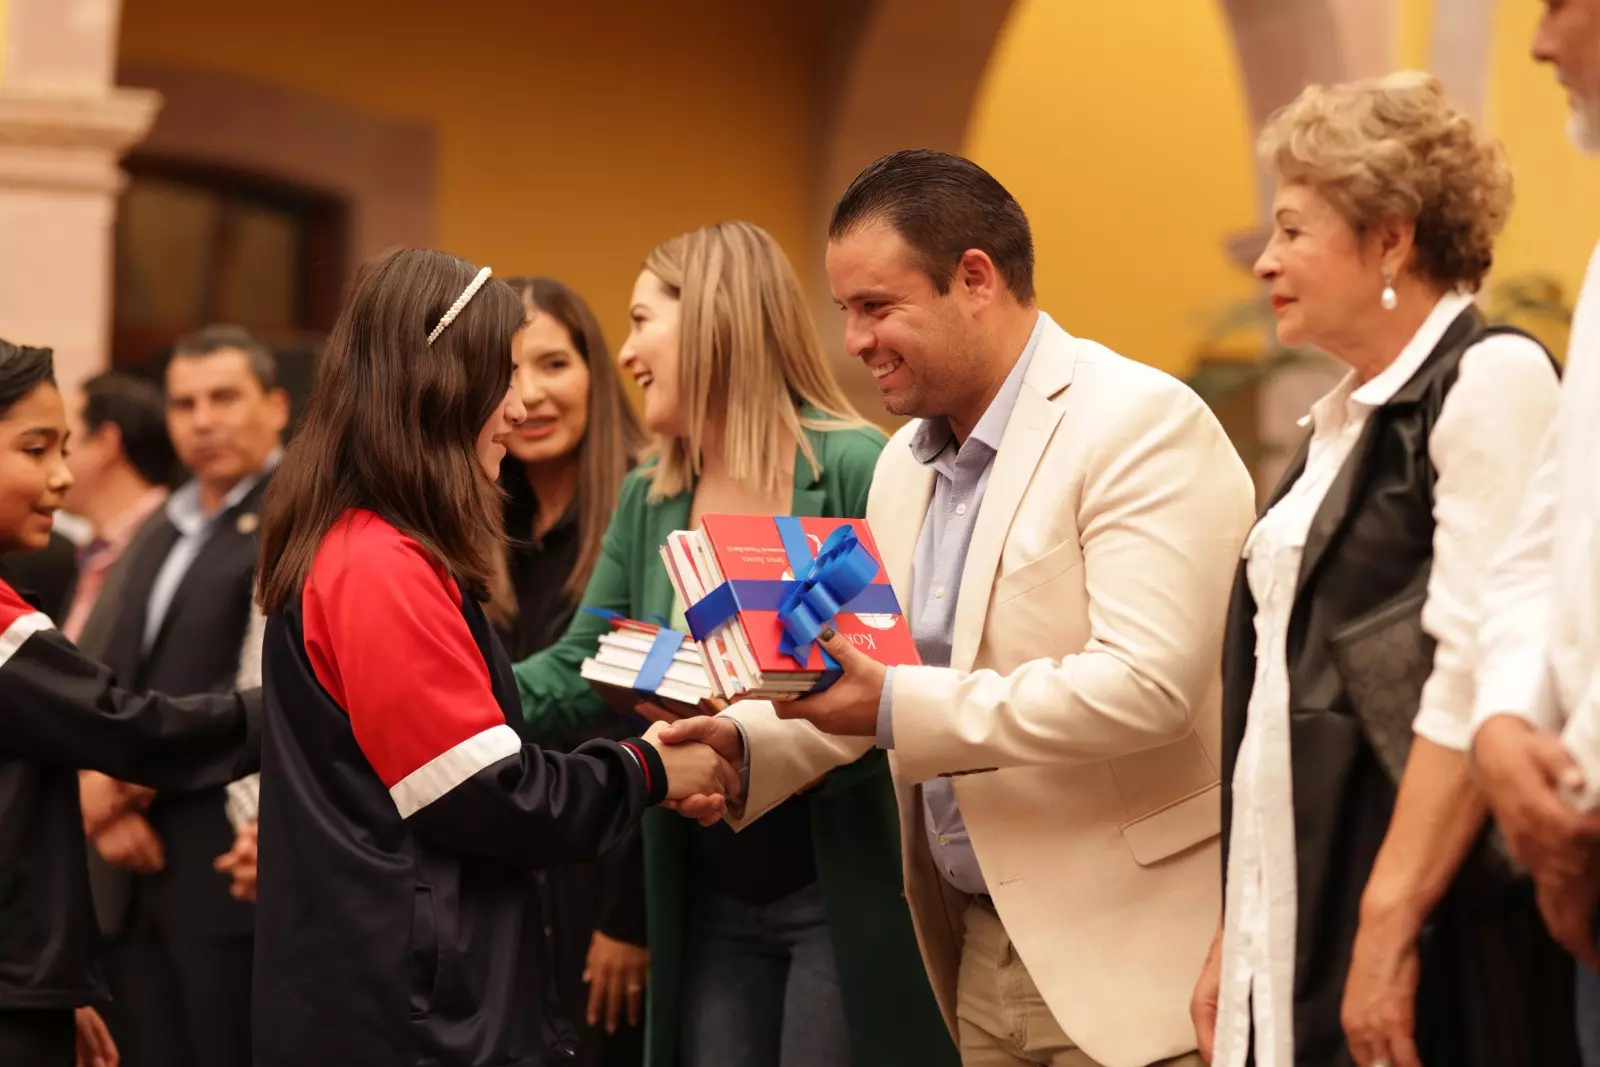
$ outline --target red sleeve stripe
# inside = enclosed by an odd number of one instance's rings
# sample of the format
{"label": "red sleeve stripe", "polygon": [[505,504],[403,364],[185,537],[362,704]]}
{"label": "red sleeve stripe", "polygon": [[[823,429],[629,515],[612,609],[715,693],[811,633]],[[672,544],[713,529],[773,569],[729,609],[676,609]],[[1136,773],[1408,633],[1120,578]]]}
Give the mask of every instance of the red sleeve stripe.
{"label": "red sleeve stripe", "polygon": [[622,741],[621,745],[634,759],[643,773],[646,796],[651,795],[653,788],[651,771],[648,763],[633,743],[629,741]]}
{"label": "red sleeve stripe", "polygon": [[0,634],[0,669],[3,669],[10,660],[33,634],[54,629],[53,622],[44,613],[30,612],[12,620]]}
{"label": "red sleeve stripe", "polygon": [[518,734],[503,722],[468,738],[414,770],[390,788],[390,794],[402,818],[407,818],[444,796],[471,777],[488,767],[521,751],[522,745]]}

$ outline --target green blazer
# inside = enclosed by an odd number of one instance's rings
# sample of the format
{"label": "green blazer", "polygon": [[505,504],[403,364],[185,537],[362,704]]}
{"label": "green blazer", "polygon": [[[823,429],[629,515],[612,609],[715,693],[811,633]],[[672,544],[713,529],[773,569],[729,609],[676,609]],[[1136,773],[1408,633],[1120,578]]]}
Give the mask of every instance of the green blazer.
{"label": "green blazer", "polygon": [[[896,804],[885,754],[876,748],[854,764],[837,769],[807,794],[815,854],[853,1048],[853,1067],[955,1067],[960,1061],[928,982],[904,898]],[[675,1067],[679,1061],[685,906],[690,821],[658,808],[645,813],[643,828],[651,967],[646,1025],[647,1067]],[[633,618],[673,615],[674,592],[657,550],[671,531],[689,528],[692,491],[655,503],[646,502],[648,462],[627,477],[581,606],[611,609]],[[594,654],[607,621],[580,609],[566,634],[557,642],[514,668],[531,739],[602,721],[612,711],[579,675],[581,660]],[[874,429],[853,427],[806,433],[823,471],[816,477],[797,448],[791,511],[796,516],[862,517],[883,436]]]}

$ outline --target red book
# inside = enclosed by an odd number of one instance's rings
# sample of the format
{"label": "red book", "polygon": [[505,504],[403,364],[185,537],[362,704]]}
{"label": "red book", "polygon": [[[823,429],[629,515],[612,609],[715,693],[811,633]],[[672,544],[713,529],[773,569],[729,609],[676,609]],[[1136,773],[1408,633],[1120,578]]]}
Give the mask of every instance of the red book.
{"label": "red book", "polygon": [[[702,532],[715,558],[720,579],[734,581],[744,579],[793,580],[788,558],[775,521],[769,516],[705,514],[702,518]],[[833,620],[833,627],[861,650],[885,665],[913,665],[921,663],[904,615],[883,613],[859,614],[841,610]],[[778,651],[784,632],[775,610],[742,610],[739,617],[757,667],[763,676],[797,672],[818,673],[825,669],[820,648],[814,644],[805,665]],[[887,588],[890,583],[866,520],[808,517],[800,517],[813,557],[826,539],[840,526],[850,526],[862,545],[880,565],[872,584]]]}

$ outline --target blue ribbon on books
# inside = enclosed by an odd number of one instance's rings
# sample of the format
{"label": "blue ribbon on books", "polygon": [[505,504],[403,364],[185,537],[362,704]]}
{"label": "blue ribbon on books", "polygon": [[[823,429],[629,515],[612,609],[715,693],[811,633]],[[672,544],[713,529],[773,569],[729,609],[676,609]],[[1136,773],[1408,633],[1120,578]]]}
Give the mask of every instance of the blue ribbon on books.
{"label": "blue ribbon on books", "polygon": [[[775,610],[783,631],[778,651],[797,660],[802,670],[808,664],[814,642],[822,629],[840,612],[900,615],[901,609],[890,585],[872,583],[881,567],[847,524],[834,529],[813,559],[810,543],[799,520],[788,515],[774,518],[794,580],[741,579],[725,581],[685,611],[686,621],[695,639],[700,641],[744,610]],[[826,689],[842,673],[836,661],[822,649],[823,673],[813,691]]]}
{"label": "blue ribbon on books", "polygon": [[[686,634],[668,627],[662,618],[648,653],[635,679],[634,691],[647,698],[654,698],[678,650],[687,638]],[[618,612],[608,609],[591,607],[583,609],[588,613],[608,620],[626,618]],[[651,617],[660,620],[660,615]]]}

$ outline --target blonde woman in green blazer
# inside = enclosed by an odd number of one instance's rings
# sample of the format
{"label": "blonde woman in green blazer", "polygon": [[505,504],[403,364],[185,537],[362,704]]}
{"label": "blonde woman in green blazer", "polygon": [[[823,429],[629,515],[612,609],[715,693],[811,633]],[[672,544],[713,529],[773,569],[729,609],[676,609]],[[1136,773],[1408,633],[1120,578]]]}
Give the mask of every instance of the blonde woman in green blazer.
{"label": "blonde woman in green blazer", "polygon": [[[955,1065],[959,1060],[929,987],[902,894],[899,831],[889,772],[882,752],[875,750],[779,807],[737,836],[724,823],[704,828],[662,809],[645,819],[646,889],[651,958],[646,1041],[649,1067]],[[683,629],[682,613],[657,551],[672,530],[690,528],[706,512],[861,517],[884,436],[853,411],[827,364],[791,265],[769,234],[748,223],[728,222],[675,237],[651,252],[634,288],[629,337],[618,358],[642,388],[645,424],[655,437],[654,455],[627,477],[582,605],[640,618],[661,615]],[[582,610],[562,640],[515,668],[531,737],[568,730],[612,714],[578,673],[609,624]]]}

